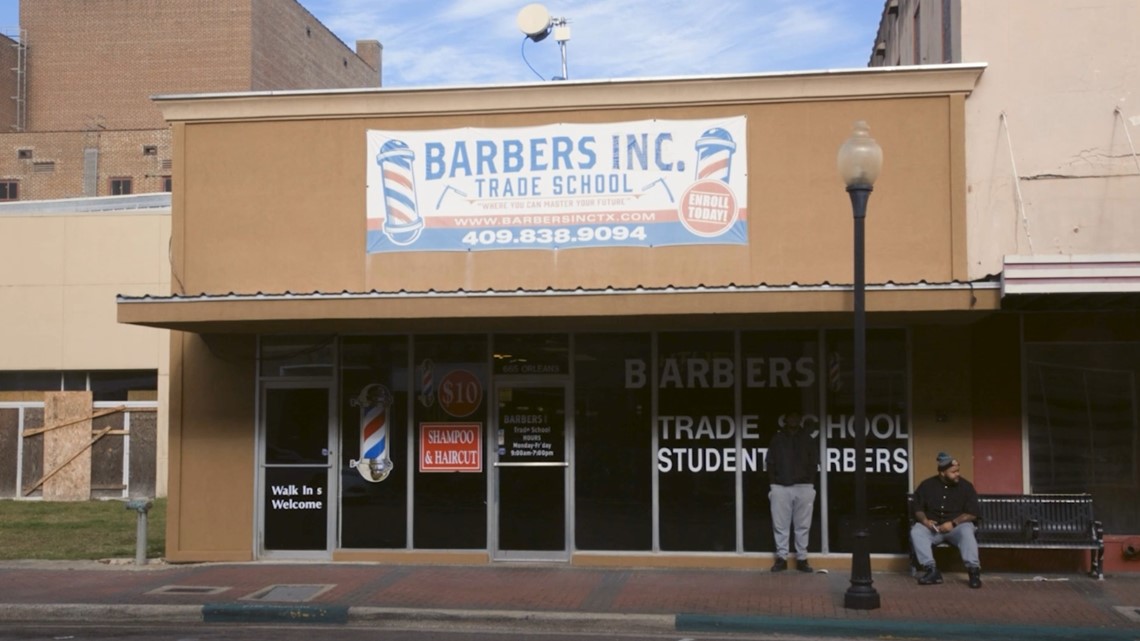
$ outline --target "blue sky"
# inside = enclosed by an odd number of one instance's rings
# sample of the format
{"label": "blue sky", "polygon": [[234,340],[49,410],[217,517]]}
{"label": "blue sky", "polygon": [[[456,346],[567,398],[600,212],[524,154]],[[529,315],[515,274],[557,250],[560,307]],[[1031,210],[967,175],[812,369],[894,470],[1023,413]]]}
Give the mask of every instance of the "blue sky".
{"label": "blue sky", "polygon": [[[866,67],[884,3],[880,0],[551,0],[543,2],[553,16],[570,19],[571,38],[567,45],[568,73],[571,80],[744,73]],[[529,82],[561,75],[560,49],[553,38],[524,44],[515,15],[530,0],[300,0],[305,7],[351,47],[357,39],[377,39],[384,45],[383,85],[397,87]],[[11,27],[18,22],[17,0],[0,0],[0,27]],[[531,71],[519,53],[521,48],[538,75]]]}

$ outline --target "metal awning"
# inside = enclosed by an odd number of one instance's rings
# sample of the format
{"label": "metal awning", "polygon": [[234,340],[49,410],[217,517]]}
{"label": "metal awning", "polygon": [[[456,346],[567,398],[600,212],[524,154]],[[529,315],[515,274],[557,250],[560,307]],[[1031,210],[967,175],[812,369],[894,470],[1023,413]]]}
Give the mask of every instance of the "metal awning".
{"label": "metal awning", "polygon": [[[852,285],[812,285],[699,286],[689,287],[515,290],[405,292],[401,291],[217,294],[154,296],[118,296],[118,322],[200,333],[307,331],[349,332],[382,331],[451,331],[508,326],[543,327],[563,326],[625,328],[641,323],[652,324],[676,320],[733,323],[762,321],[797,325],[800,321],[821,325],[849,323],[852,310]],[[880,284],[867,286],[867,311],[880,319],[920,314],[947,322],[949,314],[965,318],[1000,309],[999,283],[983,282]]]}
{"label": "metal awning", "polygon": [[1085,255],[1007,256],[1004,260],[1001,282],[1002,304],[1003,309],[1035,310],[1140,310],[1140,254],[1103,254],[1099,255]]}

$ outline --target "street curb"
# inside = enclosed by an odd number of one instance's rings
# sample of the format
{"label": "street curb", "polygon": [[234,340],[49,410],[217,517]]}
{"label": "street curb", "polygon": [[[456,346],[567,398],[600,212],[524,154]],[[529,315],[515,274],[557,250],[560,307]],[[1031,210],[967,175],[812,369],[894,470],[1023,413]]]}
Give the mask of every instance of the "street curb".
{"label": "street curb", "polygon": [[490,610],[451,610],[369,607],[350,607],[349,612],[349,622],[394,623],[462,624],[466,626],[489,625],[504,627],[525,627],[555,630],[571,625],[575,631],[611,632],[615,631],[634,632],[671,632],[676,630],[675,615],[623,614],[588,612]]}
{"label": "street curb", "polygon": [[347,623],[349,608],[345,606],[298,605],[239,603],[221,603],[201,605],[201,620],[208,623],[219,622],[263,623],[268,622],[280,622],[300,624],[306,623],[339,624]]}
{"label": "street curb", "polygon": [[859,619],[828,619],[761,616],[691,614],[665,615],[551,611],[547,612],[500,610],[448,610],[331,605],[222,603],[198,605],[73,604],[0,604],[0,622],[30,621],[83,622],[222,623],[340,624],[368,623],[379,626],[419,625],[441,627],[457,625],[549,631],[652,633],[679,632],[757,632],[807,637],[956,639],[960,638],[999,639],[1011,641],[1135,641],[1140,638],[1140,631],[1127,628],[1083,628],[1048,626],[1021,626],[994,624],[961,624]]}
{"label": "street curb", "polygon": [[407,624],[485,626],[557,630],[572,626],[575,631],[613,632],[670,632],[676,629],[675,617],[671,615],[517,611],[509,610],[449,610],[301,604],[270,604],[224,603],[192,605],[72,604],[0,604],[0,622],[26,621],[91,622],[222,623],[346,624],[361,623],[396,625]]}
{"label": "street curb", "polygon": [[1048,626],[1020,626],[993,624],[953,624],[904,621],[792,618],[788,617],[679,614],[676,618],[676,631],[721,632],[760,632],[790,634],[802,636],[851,637],[891,637],[937,639],[963,638],[980,639],[1001,639],[1009,641],[1134,641],[1140,637],[1140,632],[1134,629],[1081,628]]}
{"label": "street curb", "polygon": [[183,623],[196,623],[202,621],[202,605],[143,605],[121,604],[92,604],[74,603],[72,604],[0,604],[0,621],[53,621],[70,622],[75,621],[87,623],[94,621],[141,621]]}

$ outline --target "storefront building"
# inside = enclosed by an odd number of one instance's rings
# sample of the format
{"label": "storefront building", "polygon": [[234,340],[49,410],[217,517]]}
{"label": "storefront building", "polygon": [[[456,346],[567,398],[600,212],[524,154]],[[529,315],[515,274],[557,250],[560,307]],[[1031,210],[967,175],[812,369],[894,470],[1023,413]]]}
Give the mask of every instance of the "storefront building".
{"label": "storefront building", "polygon": [[906,492],[933,471],[937,451],[953,451],[981,490],[1023,476],[1019,316],[1002,313],[998,278],[967,278],[964,106],[985,65],[500,87],[174,96],[159,99],[175,140],[171,295],[119,297],[120,322],[172,329],[168,559],[175,561],[305,558],[423,562],[568,561],[573,563],[766,567],[773,551],[763,451],[788,411],[803,413],[824,454],[811,545],[821,567],[848,565],[854,489],[851,364],[852,222],[850,203],[835,170],[835,153],[856,120],[867,120],[886,157],[867,218],[868,406],[867,478],[876,568],[905,567]]}

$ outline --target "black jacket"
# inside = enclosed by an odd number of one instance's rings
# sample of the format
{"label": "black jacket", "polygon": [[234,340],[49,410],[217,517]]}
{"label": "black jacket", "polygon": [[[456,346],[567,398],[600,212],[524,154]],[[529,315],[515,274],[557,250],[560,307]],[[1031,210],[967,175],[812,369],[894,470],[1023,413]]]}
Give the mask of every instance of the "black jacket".
{"label": "black jacket", "polygon": [[786,427],[778,430],[772,439],[765,457],[770,483],[784,486],[807,483],[814,484],[819,462],[819,448],[817,442],[812,438],[809,428],[803,427],[794,430]]}
{"label": "black jacket", "polygon": [[973,484],[961,477],[956,485],[949,485],[943,482],[940,476],[936,475],[925,480],[915,489],[913,507],[915,512],[922,512],[929,518],[938,523],[953,520],[964,513],[977,517],[979,513],[978,496]]}

